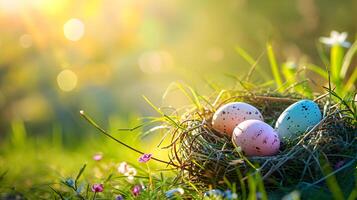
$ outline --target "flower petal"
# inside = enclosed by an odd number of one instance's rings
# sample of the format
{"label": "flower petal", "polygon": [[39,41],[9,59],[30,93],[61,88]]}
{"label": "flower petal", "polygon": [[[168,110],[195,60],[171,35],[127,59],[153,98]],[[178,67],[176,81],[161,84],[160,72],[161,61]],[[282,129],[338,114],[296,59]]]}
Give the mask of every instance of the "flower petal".
{"label": "flower petal", "polygon": [[346,48],[348,48],[352,45],[351,44],[350,42],[345,41],[339,44],[342,44],[340,45]]}
{"label": "flower petal", "polygon": [[331,38],[325,37],[320,37],[319,40],[321,43],[331,46],[333,45],[333,40]]}

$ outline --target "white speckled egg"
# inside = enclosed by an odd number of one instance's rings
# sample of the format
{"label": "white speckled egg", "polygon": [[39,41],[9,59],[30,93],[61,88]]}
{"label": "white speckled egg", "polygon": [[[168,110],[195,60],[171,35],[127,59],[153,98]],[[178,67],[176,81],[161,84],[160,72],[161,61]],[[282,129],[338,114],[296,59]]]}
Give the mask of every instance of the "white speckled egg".
{"label": "white speckled egg", "polygon": [[310,100],[301,100],[289,106],[279,117],[276,123],[275,127],[277,131],[280,138],[284,140],[288,139],[292,139],[307,131],[320,122],[322,117],[320,110],[317,104]]}
{"label": "white speckled egg", "polygon": [[279,150],[280,145],[280,141],[278,136],[275,130],[269,125],[259,120],[246,120],[238,125],[234,130],[232,138],[236,145],[241,147],[244,153],[248,156],[270,156],[276,154]]}
{"label": "white speckled egg", "polygon": [[263,120],[263,118],[261,114],[258,109],[251,105],[246,103],[240,102],[234,102],[223,105],[214,113],[212,120],[212,125],[215,130],[223,134],[225,134],[231,136],[235,127],[240,123],[246,120],[252,119]]}

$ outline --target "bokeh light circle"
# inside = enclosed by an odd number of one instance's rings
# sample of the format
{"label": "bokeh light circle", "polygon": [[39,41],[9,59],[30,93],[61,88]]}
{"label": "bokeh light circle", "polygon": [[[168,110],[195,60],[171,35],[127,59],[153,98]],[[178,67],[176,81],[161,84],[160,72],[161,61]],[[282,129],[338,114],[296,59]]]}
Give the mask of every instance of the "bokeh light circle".
{"label": "bokeh light circle", "polygon": [[139,58],[138,63],[140,68],[142,72],[152,74],[161,72],[161,71],[169,69],[173,67],[173,60],[171,54],[165,51],[149,51],[151,52],[146,52],[142,54]]}
{"label": "bokeh light circle", "polygon": [[77,83],[77,75],[72,71],[68,69],[65,69],[58,74],[57,79],[57,83],[59,87],[62,91],[66,91],[67,92],[71,91],[76,87]]}
{"label": "bokeh light circle", "polygon": [[77,41],[81,39],[83,36],[85,31],[85,27],[83,22],[81,20],[74,18],[72,18],[65,23],[63,27],[65,37],[69,40],[73,41]]}
{"label": "bokeh light circle", "polygon": [[25,34],[23,35],[19,38],[19,40],[20,46],[24,48],[28,48],[32,46],[32,38],[29,34]]}

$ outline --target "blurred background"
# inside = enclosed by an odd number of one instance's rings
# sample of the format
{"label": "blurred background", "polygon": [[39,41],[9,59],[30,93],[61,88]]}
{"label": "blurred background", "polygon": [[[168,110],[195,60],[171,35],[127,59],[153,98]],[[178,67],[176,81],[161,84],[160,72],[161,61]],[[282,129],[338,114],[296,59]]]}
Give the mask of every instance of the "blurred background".
{"label": "blurred background", "polygon": [[[237,44],[257,58],[264,50],[266,42],[272,40],[280,61],[304,57],[316,63],[321,63],[316,50],[317,37],[328,35],[331,30],[346,31],[353,34],[357,32],[357,27],[353,16],[357,5],[357,1],[343,1],[297,0],[292,1],[226,0],[218,4],[216,1],[116,0],[93,1],[41,0],[0,0],[0,138],[11,130],[11,123],[15,121],[23,121],[31,135],[45,135],[50,133],[53,127],[60,126],[64,134],[85,134],[86,130],[78,114],[79,109],[84,109],[100,121],[106,122],[111,116],[126,121],[133,115],[150,115],[151,109],[142,98],[144,94],[156,104],[176,105],[179,99],[169,97],[162,102],[161,96],[172,81],[182,81],[205,93],[209,92],[207,80],[224,85],[231,83],[226,74],[244,75],[251,66],[238,56],[234,49]],[[257,80],[271,79],[268,67],[266,77],[257,77]]]}
{"label": "blurred background", "polygon": [[[171,105],[175,107],[186,104],[185,99],[173,94],[162,100],[162,95],[171,82],[177,81],[189,84],[202,94],[209,94],[210,88],[207,83],[212,82],[226,88],[235,83],[228,75],[242,76],[248,72],[250,66],[235,51],[236,46],[243,48],[256,58],[264,52],[266,41],[272,41],[279,61],[297,61],[302,58],[317,64],[321,64],[316,47],[319,36],[328,36],[331,30],[345,31],[350,33],[349,40],[353,41],[357,28],[354,15],[357,8],[357,1],[352,0],[338,1],[306,0],[277,0],[273,1],[247,0],[204,1],[154,0],[80,0],[76,1],[62,0],[0,0],[0,142],[8,134],[20,129],[25,129],[28,135],[35,137],[45,137],[55,132],[60,135],[64,144],[74,144],[72,137],[88,137],[88,132],[95,131],[80,119],[78,111],[82,109],[94,117],[101,124],[112,129],[132,127],[140,123],[137,117],[152,115],[155,111],[143,100],[142,95],[146,96],[156,105]],[[254,79],[259,83],[272,78],[269,67],[262,69],[264,76],[255,75]]]}

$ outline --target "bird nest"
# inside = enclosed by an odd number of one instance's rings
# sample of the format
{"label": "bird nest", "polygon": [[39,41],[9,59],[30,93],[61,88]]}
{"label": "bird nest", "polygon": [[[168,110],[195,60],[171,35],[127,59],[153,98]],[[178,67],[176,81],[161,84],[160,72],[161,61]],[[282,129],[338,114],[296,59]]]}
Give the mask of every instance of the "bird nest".
{"label": "bird nest", "polygon": [[[199,187],[223,188],[227,182],[239,184],[248,179],[249,175],[256,173],[260,174],[266,188],[275,188],[282,185],[287,186],[305,182],[315,184],[322,182],[329,176],[345,169],[355,166],[357,150],[356,112],[343,101],[332,103],[330,95],[323,95],[314,100],[319,106],[324,115],[322,120],[309,131],[298,137],[281,144],[280,150],[275,156],[255,157],[246,157],[240,149],[234,146],[230,137],[222,135],[213,129],[211,125],[212,116],[215,110],[226,103],[238,101],[249,103],[259,109],[264,116],[265,122],[273,126],[281,113],[291,104],[304,98],[295,94],[284,96],[277,94],[265,94],[260,95],[254,94],[237,93],[226,98],[218,98],[213,105],[192,110],[184,114],[179,124],[170,128],[172,133],[170,159],[178,168],[180,172],[177,179],[189,181]],[[355,104],[352,100],[349,105],[355,108]]]}

